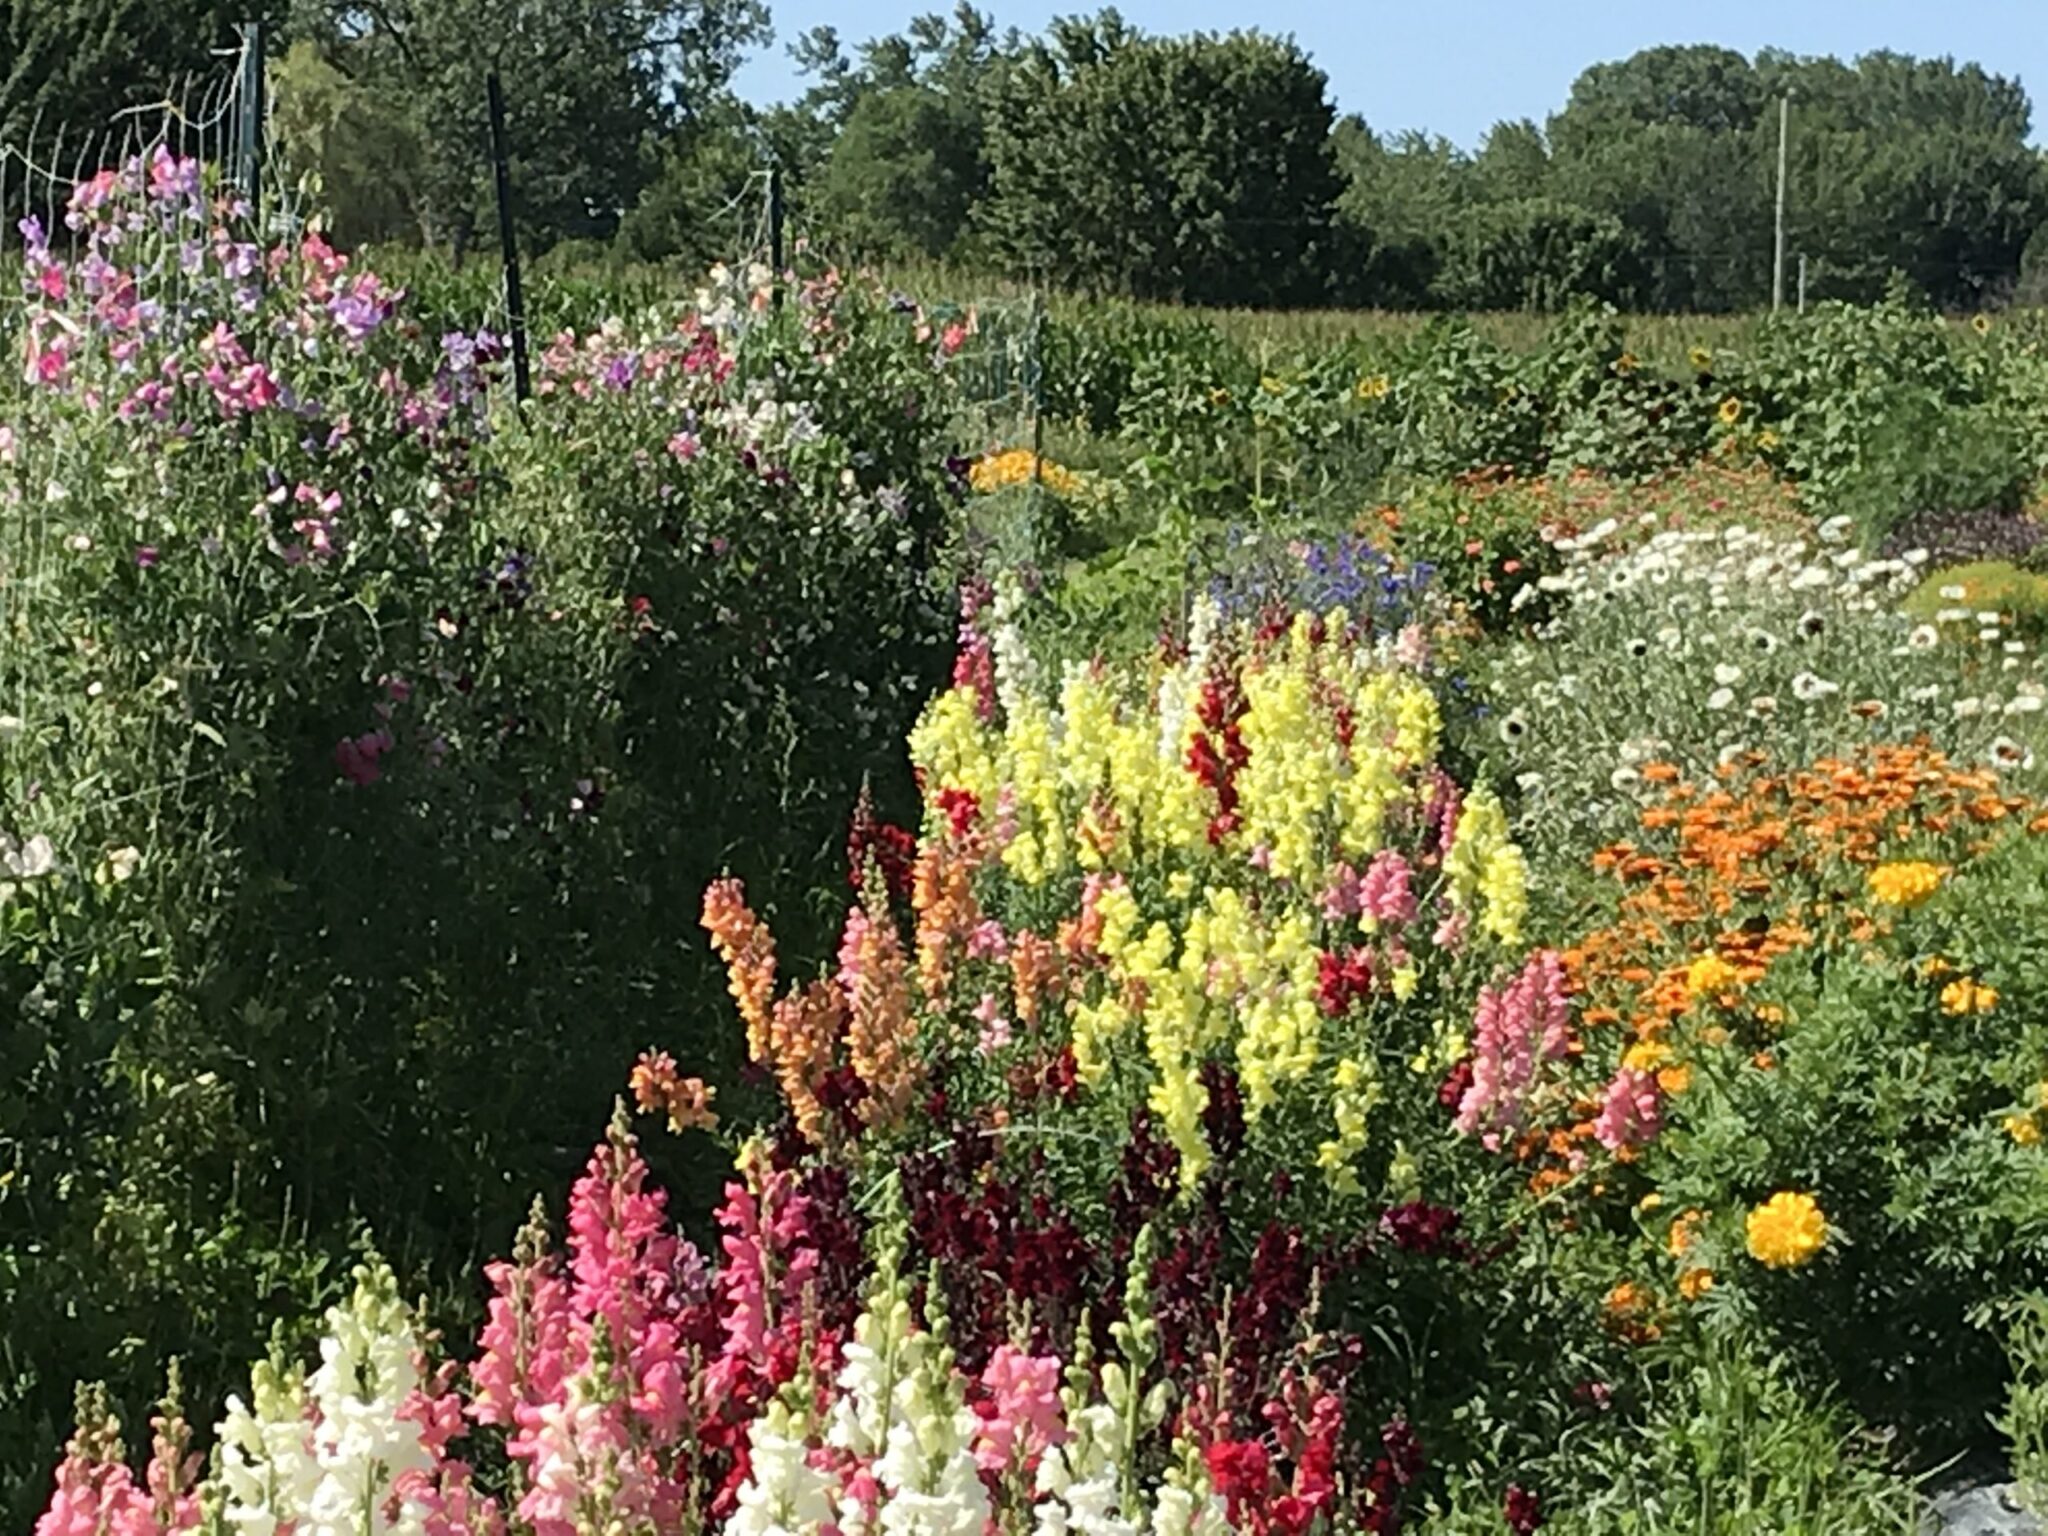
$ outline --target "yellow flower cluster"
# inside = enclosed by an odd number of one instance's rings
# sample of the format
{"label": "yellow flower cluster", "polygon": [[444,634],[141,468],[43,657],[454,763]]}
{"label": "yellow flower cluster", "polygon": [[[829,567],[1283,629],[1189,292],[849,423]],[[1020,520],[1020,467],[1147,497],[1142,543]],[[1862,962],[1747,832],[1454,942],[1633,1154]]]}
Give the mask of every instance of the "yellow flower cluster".
{"label": "yellow flower cluster", "polygon": [[1747,1248],[1752,1257],[1769,1268],[1787,1269],[1805,1266],[1822,1251],[1828,1237],[1825,1218],[1813,1196],[1801,1192],[1781,1191],[1747,1214],[1746,1225]]}
{"label": "yellow flower cluster", "polygon": [[1734,966],[1714,952],[1697,958],[1687,967],[1686,984],[1688,994],[1694,998],[1708,997],[1730,990],[1739,982],[1740,974]]}
{"label": "yellow flower cluster", "polygon": [[1528,865],[1520,848],[1511,839],[1504,807],[1492,791],[1480,786],[1466,798],[1445,863],[1452,905],[1476,916],[1482,929],[1505,945],[1518,945],[1528,902]]}
{"label": "yellow flower cluster", "polygon": [[[1141,695],[1129,675],[1096,666],[1070,666],[1053,707],[1013,690],[1000,711],[967,684],[934,699],[910,737],[927,804],[926,838],[941,836],[961,794],[972,796],[986,871],[1014,881],[1013,892],[981,891],[985,909],[1065,910],[1061,941],[1070,958],[1067,980],[1050,1003],[1064,1023],[1078,1079],[1092,1089],[1112,1080],[1142,1092],[1192,1182],[1206,1168],[1204,1063],[1224,1058],[1235,1068],[1247,1123],[1256,1124],[1303,1091],[1336,1128],[1317,1156],[1333,1184],[1347,1187],[1379,1089],[1352,1021],[1354,1003],[1398,1005],[1417,995],[1428,962],[1427,941],[1442,913],[1419,913],[1405,932],[1357,908],[1329,910],[1325,894],[1358,878],[1383,850],[1413,858],[1414,898],[1428,895],[1426,850],[1393,848],[1395,829],[1412,838],[1431,794],[1441,722],[1430,690],[1413,675],[1384,667],[1340,611],[1298,618],[1278,637],[1236,636],[1220,669],[1210,647],[1154,671]],[[1470,919],[1473,940],[1517,944],[1527,902],[1526,867],[1498,800],[1482,790],[1469,796],[1450,838],[1442,896]],[[1337,995],[1326,991],[1324,969],[1357,948],[1376,954]],[[1081,891],[1080,909],[1059,906]]]}
{"label": "yellow flower cluster", "polygon": [[1922,905],[1940,889],[1946,872],[1939,866],[1923,861],[1881,863],[1868,874],[1869,889],[1874,900],[1884,905],[1910,909]]}
{"label": "yellow flower cluster", "polygon": [[2048,1126],[2048,1080],[2044,1080],[2035,1089],[2035,1104],[2029,1109],[2004,1116],[2003,1128],[2015,1144],[2024,1147],[2037,1147],[2044,1141],[2044,1126]]}
{"label": "yellow flower cluster", "polygon": [[1956,1016],[1990,1013],[1996,1006],[2000,997],[1996,989],[1963,976],[1944,986],[1938,998],[1944,1013]]}
{"label": "yellow flower cluster", "polygon": [[1371,1064],[1353,1057],[1339,1061],[1333,1080],[1332,1111],[1337,1135],[1320,1143],[1316,1160],[1332,1190],[1341,1194],[1358,1194],[1362,1189],[1353,1161],[1367,1146],[1368,1118],[1384,1094]]}
{"label": "yellow flower cluster", "polygon": [[976,461],[969,469],[970,487],[977,493],[986,494],[1004,488],[1037,481],[1059,496],[1070,496],[1081,489],[1082,481],[1079,475],[1026,449],[1018,448],[990,454]]}

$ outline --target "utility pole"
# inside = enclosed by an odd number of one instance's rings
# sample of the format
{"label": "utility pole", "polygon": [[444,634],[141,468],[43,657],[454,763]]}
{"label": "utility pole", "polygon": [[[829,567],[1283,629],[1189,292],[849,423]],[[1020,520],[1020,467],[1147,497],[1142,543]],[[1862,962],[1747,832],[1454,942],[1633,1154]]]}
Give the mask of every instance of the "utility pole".
{"label": "utility pole", "polygon": [[1776,204],[1772,307],[1774,313],[1782,308],[1785,282],[1785,210],[1790,91],[1781,97],[1777,169]]}
{"label": "utility pole", "polygon": [[1798,272],[1797,305],[1799,314],[1803,314],[1806,306],[1807,280],[1807,256],[1801,252],[1798,263]]}
{"label": "utility pole", "polygon": [[771,281],[774,308],[781,309],[783,301],[783,281],[785,260],[784,237],[785,215],[782,172],[779,162],[770,167],[768,184]]}

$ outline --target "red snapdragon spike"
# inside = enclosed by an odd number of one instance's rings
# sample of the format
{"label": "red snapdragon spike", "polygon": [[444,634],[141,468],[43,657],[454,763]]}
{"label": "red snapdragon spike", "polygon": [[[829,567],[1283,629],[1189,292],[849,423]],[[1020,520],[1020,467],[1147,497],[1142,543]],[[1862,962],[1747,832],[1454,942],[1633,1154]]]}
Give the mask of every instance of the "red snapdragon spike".
{"label": "red snapdragon spike", "polygon": [[1536,1493],[1517,1484],[1511,1484],[1505,1492],[1503,1513],[1512,1536],[1533,1536],[1543,1523],[1540,1499]]}
{"label": "red snapdragon spike", "polygon": [[1472,1059],[1469,1055],[1459,1060],[1438,1089],[1437,1100],[1442,1107],[1456,1111],[1471,1088],[1474,1076],[1474,1067]]}

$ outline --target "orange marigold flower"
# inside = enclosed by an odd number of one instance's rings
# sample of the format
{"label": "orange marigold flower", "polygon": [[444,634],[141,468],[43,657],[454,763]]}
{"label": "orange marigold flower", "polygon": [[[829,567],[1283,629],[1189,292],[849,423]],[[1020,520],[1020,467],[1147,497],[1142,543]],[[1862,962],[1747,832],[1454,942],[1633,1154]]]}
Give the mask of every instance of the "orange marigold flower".
{"label": "orange marigold flower", "polygon": [[1707,1219],[1706,1212],[1696,1208],[1689,1208],[1673,1222],[1667,1237],[1667,1249],[1674,1258],[1682,1258],[1690,1249],[1697,1235],[1697,1230]]}
{"label": "orange marigold flower", "polygon": [[1698,1301],[1715,1287],[1715,1278],[1713,1270],[1703,1267],[1693,1267],[1682,1272],[1678,1280],[1679,1293],[1688,1301]]}

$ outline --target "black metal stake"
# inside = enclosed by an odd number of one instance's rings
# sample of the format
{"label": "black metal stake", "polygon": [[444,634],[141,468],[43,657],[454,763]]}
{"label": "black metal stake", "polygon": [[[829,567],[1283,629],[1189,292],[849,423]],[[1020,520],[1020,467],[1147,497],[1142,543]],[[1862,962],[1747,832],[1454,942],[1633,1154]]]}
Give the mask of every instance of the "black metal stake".
{"label": "black metal stake", "polygon": [[238,26],[243,49],[240,67],[237,134],[237,170],[252,224],[261,230],[261,132],[265,102],[264,33],[260,23],[250,22]]}
{"label": "black metal stake", "polygon": [[500,78],[495,70],[486,76],[498,217],[512,345],[516,401],[523,405],[530,397],[531,390],[527,343],[527,330],[519,256],[514,232],[504,104]]}

